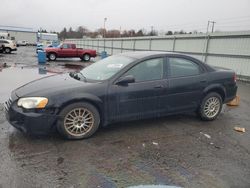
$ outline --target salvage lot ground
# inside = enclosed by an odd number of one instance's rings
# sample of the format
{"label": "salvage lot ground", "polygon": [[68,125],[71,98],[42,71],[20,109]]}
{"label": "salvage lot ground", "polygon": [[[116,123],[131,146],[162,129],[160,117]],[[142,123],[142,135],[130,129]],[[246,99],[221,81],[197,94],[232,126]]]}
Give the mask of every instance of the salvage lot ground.
{"label": "salvage lot ground", "polygon": [[[215,122],[202,122],[192,114],[178,115],[159,119],[116,124],[99,130],[91,139],[76,141],[64,141],[57,134],[39,138],[28,137],[11,127],[4,117],[3,102],[9,97],[10,91],[24,83],[40,77],[60,72],[64,72],[81,69],[90,63],[84,63],[77,59],[64,60],[50,63],[49,65],[37,66],[35,50],[33,47],[19,47],[17,53],[0,55],[0,63],[6,63],[11,67],[5,68],[0,73],[0,151],[0,187],[19,187],[23,188],[36,187],[122,187],[145,184],[156,184],[173,185],[185,187],[250,187],[250,115],[250,85],[240,82],[238,92],[241,98],[240,107],[234,108],[224,107],[223,112]],[[233,130],[235,126],[246,127],[246,133],[240,133]]]}

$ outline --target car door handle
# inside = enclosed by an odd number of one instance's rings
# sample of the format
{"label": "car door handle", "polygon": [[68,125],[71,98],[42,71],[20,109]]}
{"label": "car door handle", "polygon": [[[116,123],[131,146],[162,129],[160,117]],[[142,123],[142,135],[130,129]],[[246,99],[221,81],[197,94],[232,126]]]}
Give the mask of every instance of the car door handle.
{"label": "car door handle", "polygon": [[208,80],[204,80],[200,81],[200,83],[206,83],[207,81]]}
{"label": "car door handle", "polygon": [[153,87],[156,89],[164,88],[163,87],[163,85],[158,85]]}

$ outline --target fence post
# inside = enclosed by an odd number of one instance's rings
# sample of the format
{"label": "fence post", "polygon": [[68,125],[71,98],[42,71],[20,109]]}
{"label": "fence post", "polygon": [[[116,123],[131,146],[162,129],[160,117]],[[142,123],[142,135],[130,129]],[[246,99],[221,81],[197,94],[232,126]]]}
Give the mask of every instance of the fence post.
{"label": "fence post", "polygon": [[152,44],[152,37],[150,37],[149,45],[149,49],[151,52]]}
{"label": "fence post", "polygon": [[97,51],[99,54],[99,39],[97,39]]}
{"label": "fence post", "polygon": [[136,39],[134,39],[133,46],[133,51],[135,51]]}
{"label": "fence post", "polygon": [[113,41],[114,39],[112,37],[111,42],[111,55],[113,55]]}
{"label": "fence post", "polygon": [[121,54],[123,51],[123,39],[121,39]]}
{"label": "fence post", "polygon": [[205,48],[204,59],[204,63],[207,63],[206,60],[207,62],[208,50],[210,38],[210,35],[207,35],[206,45]]}
{"label": "fence post", "polygon": [[175,49],[176,39],[176,36],[174,36],[173,42],[173,46],[172,50],[174,53]]}
{"label": "fence post", "polygon": [[104,52],[105,50],[105,37],[104,39]]}

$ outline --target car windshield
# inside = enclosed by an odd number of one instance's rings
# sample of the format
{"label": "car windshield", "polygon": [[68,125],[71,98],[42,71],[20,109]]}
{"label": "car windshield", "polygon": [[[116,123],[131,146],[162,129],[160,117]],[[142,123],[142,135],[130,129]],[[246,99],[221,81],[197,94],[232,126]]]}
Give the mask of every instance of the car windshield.
{"label": "car windshield", "polygon": [[80,72],[88,79],[95,80],[105,80],[110,78],[119,71],[127,65],[134,61],[134,59],[128,57],[117,55],[113,56],[111,56],[101,60],[87,67]]}

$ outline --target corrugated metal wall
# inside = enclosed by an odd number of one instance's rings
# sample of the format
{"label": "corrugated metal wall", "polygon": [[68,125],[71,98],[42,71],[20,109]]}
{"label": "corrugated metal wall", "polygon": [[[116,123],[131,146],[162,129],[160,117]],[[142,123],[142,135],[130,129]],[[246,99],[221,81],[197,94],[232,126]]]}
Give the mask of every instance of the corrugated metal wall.
{"label": "corrugated metal wall", "polygon": [[87,48],[94,49],[98,52],[106,51],[110,55],[128,51],[148,50],[177,52],[187,54],[203,61],[206,63],[217,66],[228,68],[235,70],[238,75],[243,79],[245,78],[250,79],[250,31],[243,32],[214,33],[210,33],[207,35],[202,34],[198,35],[176,35],[160,37],[140,37],[128,38],[84,39],[67,39],[71,42],[76,43],[79,48]]}

